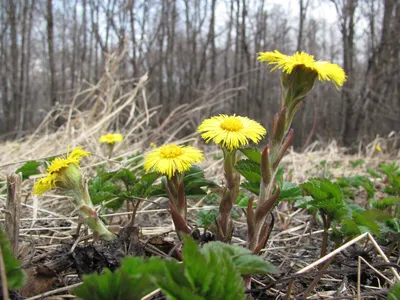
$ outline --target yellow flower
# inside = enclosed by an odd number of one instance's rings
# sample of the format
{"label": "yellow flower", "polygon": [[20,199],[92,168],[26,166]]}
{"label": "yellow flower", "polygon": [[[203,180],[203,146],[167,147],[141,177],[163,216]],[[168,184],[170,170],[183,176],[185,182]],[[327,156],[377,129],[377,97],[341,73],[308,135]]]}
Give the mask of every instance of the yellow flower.
{"label": "yellow flower", "polygon": [[123,135],[118,133],[113,133],[115,134],[110,133],[105,135],[104,135],[99,138],[99,142],[104,143],[110,144],[114,144],[118,142],[122,142],[123,138]]}
{"label": "yellow flower", "polygon": [[81,179],[82,174],[81,173],[79,163],[83,156],[87,156],[91,153],[84,151],[81,147],[77,147],[69,154],[67,158],[59,157],[55,158],[47,168],[47,175],[44,177],[39,179],[35,182],[33,190],[33,194],[41,195],[45,192],[57,187],[68,189],[78,189],[82,188]]}
{"label": "yellow flower", "polygon": [[67,168],[70,164],[74,164],[78,167],[79,167],[79,163],[82,158],[82,157],[90,155],[90,153],[86,151],[85,151],[80,147],[76,147],[76,148],[72,150],[72,151],[67,158],[55,158],[48,167],[47,170],[48,173],[52,173],[57,172],[63,169],[63,168]]}
{"label": "yellow flower", "polygon": [[249,139],[255,143],[258,143],[266,133],[266,129],[257,122],[246,117],[235,116],[221,115],[204,120],[198,128],[198,132],[202,133],[202,137],[207,143],[211,140],[217,144],[221,144],[221,146],[226,148],[231,151],[242,146],[249,144]]}
{"label": "yellow flower", "polygon": [[176,173],[182,173],[188,170],[194,162],[200,163],[204,157],[201,151],[195,148],[188,146],[181,146],[173,144],[167,144],[155,149],[149,153],[145,156],[144,167],[146,170],[148,172],[153,169],[158,172],[167,175],[169,179]]}
{"label": "yellow flower", "polygon": [[274,64],[276,65],[271,71],[278,69],[282,69],[283,73],[291,74],[293,70],[297,67],[302,67],[315,72],[318,77],[320,81],[333,81],[336,87],[343,85],[346,80],[346,75],[342,68],[336,64],[331,63],[326,61],[315,61],[313,56],[309,54],[302,52],[297,52],[292,56],[288,56],[283,54],[276,50],[273,52],[260,52],[258,59],[260,61],[265,61],[272,65]]}
{"label": "yellow flower", "polygon": [[381,145],[376,145],[375,150],[379,152],[383,151],[382,150],[380,146]]}
{"label": "yellow flower", "polygon": [[82,157],[89,156],[90,154],[90,152],[84,151],[81,147],[77,147],[75,148],[74,148],[70,154],[69,153],[68,159],[72,160],[76,160],[78,164],[82,158]]}
{"label": "yellow flower", "polygon": [[40,196],[44,193],[56,187],[55,183],[57,175],[55,174],[46,174],[48,175],[44,177],[37,180],[34,185],[33,188],[33,194]]}

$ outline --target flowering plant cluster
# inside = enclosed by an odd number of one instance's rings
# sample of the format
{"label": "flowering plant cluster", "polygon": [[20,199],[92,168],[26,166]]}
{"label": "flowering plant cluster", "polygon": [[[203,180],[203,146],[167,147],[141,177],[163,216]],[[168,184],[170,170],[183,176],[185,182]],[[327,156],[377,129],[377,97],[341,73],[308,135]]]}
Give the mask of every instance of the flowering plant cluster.
{"label": "flowering plant cluster", "polygon": [[[298,207],[320,214],[324,226],[321,257],[327,254],[328,237],[334,239],[337,247],[368,226],[363,223],[369,214],[359,210],[351,210],[346,203],[344,189],[357,184],[367,189],[371,186],[366,180],[340,179],[335,184],[326,179],[314,178],[301,185],[283,182],[281,162],[295,135],[291,125],[296,113],[318,80],[332,82],[338,89],[346,82],[346,75],[340,66],[324,61],[316,61],[313,56],[303,52],[288,56],[276,51],[259,53],[258,60],[274,66],[271,71],[281,70],[282,93],[279,110],[274,117],[269,133],[260,123],[245,116],[221,114],[207,118],[199,124],[197,131],[207,144],[212,142],[219,147],[223,157],[224,187],[204,178],[204,171],[194,164],[200,164],[204,158],[203,152],[195,147],[171,143],[158,146],[151,144],[152,150],[144,156],[142,179],[128,170],[106,173],[92,181],[91,190],[96,203],[106,195],[111,195],[116,199],[129,202],[132,198],[139,199],[163,196],[169,199],[169,211],[179,238],[185,245],[182,266],[156,260],[145,263],[141,261],[127,261],[125,265],[136,264],[139,271],[146,263],[154,270],[154,274],[142,272],[139,276],[153,287],[157,286],[173,299],[175,289],[170,287],[182,279],[184,288],[181,292],[186,295],[197,292],[204,297],[215,292],[210,289],[208,274],[203,274],[189,257],[193,255],[210,268],[218,264],[217,256],[223,257],[225,266],[239,278],[243,278],[245,287],[249,287],[252,273],[273,271],[269,265],[261,270],[243,268],[245,263],[237,265],[237,254],[249,256],[260,253],[268,240],[274,224],[273,207],[283,199],[295,199]],[[57,187],[72,197],[73,202],[87,226],[102,239],[111,240],[115,237],[98,217],[90,196],[87,183],[79,166],[81,159],[90,153],[76,147],[66,158],[57,158],[48,166],[46,175],[35,183],[33,193],[39,195]],[[187,236],[191,236],[200,242],[204,241],[194,234],[195,228],[188,217],[187,198],[196,195],[207,195],[205,189],[219,200],[218,211],[206,227],[217,243],[199,252]],[[232,210],[235,203],[245,210],[247,228],[246,249],[228,248],[234,232]],[[106,134],[98,140],[106,147],[107,155],[111,157],[115,143],[123,141],[122,134]],[[398,204],[397,199],[390,198],[377,204],[371,200],[371,206],[383,210]],[[92,276],[78,292],[83,297],[92,284],[97,286]],[[127,187],[123,191],[113,183],[121,179]],[[397,209],[394,218],[388,221],[393,228],[397,228]],[[175,270],[183,276],[162,277]],[[121,275],[126,266],[122,266],[118,279],[120,285],[125,277]],[[267,140],[260,150],[257,146],[266,136]],[[388,176],[395,184],[398,177]],[[338,229],[332,228],[332,224],[339,224]],[[136,202],[134,206],[135,212],[140,202]],[[380,171],[385,174],[389,166]],[[244,290],[238,289],[237,293],[242,294]],[[204,279],[209,283],[204,288]],[[378,145],[375,151],[382,151]],[[113,277],[107,272],[105,277]],[[219,280],[215,274],[215,283]],[[130,225],[135,220],[133,215]]]}
{"label": "flowering plant cluster", "polygon": [[[292,56],[287,56],[277,51],[271,52],[259,53],[259,60],[267,62],[276,66],[271,70],[282,69],[281,77],[283,93],[280,112],[275,116],[269,138],[269,142],[261,153],[256,154],[261,176],[258,199],[253,198],[249,200],[246,214],[248,230],[247,239],[247,247],[256,254],[264,247],[274,223],[267,223],[267,219],[279,197],[280,187],[275,188],[277,171],[281,160],[292,141],[294,132],[290,128],[294,116],[299,106],[312,89],[317,78],[321,81],[333,81],[336,87],[342,86],[346,79],[344,71],[337,65],[322,61],[314,61],[313,56],[305,53],[297,53]],[[217,240],[224,242],[230,242],[234,228],[231,216],[233,206],[239,195],[241,176],[237,163],[240,155],[250,143],[259,143],[268,131],[259,123],[246,117],[234,115],[218,115],[205,120],[198,126],[198,131],[206,143],[213,142],[221,147],[224,159],[224,167],[225,187],[219,204],[219,213],[210,229],[214,233]],[[199,162],[203,157],[200,151],[190,147],[171,145],[164,145],[146,155],[144,164],[147,171],[153,170],[167,176],[166,190],[171,203],[171,213],[177,231],[190,233],[190,227],[186,223],[187,207],[182,178],[182,174],[189,169],[192,163]],[[256,204],[255,210],[252,204]]]}

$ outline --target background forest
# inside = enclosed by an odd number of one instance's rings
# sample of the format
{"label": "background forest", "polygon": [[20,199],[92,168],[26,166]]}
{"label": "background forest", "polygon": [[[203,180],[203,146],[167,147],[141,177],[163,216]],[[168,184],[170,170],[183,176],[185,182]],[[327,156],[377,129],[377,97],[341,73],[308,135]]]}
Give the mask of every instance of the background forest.
{"label": "background forest", "polygon": [[[138,78],[148,72],[147,101],[150,106],[162,105],[162,113],[153,120],[155,127],[172,111],[180,105],[201,99],[214,101],[213,113],[236,113],[254,118],[267,127],[278,108],[277,98],[280,92],[279,76],[269,73],[269,69],[257,61],[257,52],[278,50],[290,55],[297,51],[306,51],[319,59],[332,61],[342,66],[349,78],[340,92],[331,84],[319,84],[301,109],[294,122],[296,147],[303,145],[312,128],[316,125],[314,137],[326,141],[334,139],[347,146],[354,145],[361,140],[372,140],[377,134],[386,135],[393,131],[400,131],[399,115],[400,111],[400,38],[400,4],[398,0],[147,0],[0,0],[0,138],[13,138],[28,134],[42,121],[51,108],[69,105],[78,91],[94,85],[106,73],[105,62],[110,53],[122,53],[124,62],[116,71],[120,80]],[[201,120],[206,112],[202,111],[192,117]],[[127,84],[122,87],[127,90],[135,88],[133,84]]]}

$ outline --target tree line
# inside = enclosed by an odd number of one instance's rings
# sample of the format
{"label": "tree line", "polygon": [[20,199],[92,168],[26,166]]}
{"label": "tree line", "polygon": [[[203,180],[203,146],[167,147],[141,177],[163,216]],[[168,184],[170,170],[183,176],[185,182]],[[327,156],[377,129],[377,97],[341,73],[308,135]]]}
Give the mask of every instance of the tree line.
{"label": "tree line", "polygon": [[[400,131],[399,67],[400,63],[400,4],[398,0],[294,0],[277,4],[264,0],[0,0],[0,134],[4,137],[14,138],[27,133],[39,123],[51,107],[70,103],[77,90],[83,86],[98,81],[104,72],[104,64],[107,54],[127,48],[124,61],[117,71],[121,78],[138,78],[145,73],[149,74],[148,92],[150,105],[163,105],[163,117],[178,106],[203,97],[219,97],[218,112],[246,115],[268,125],[277,111],[280,94],[279,76],[257,61],[257,52],[278,50],[290,55],[297,51],[306,51],[319,59],[332,61],[342,66],[349,79],[340,91],[330,84],[319,84],[303,106],[294,123],[297,145],[303,144],[314,126],[315,136],[325,140],[336,139],[345,145],[351,145],[360,140],[373,138],[377,134],[385,135],[392,131]],[[316,13],[323,6],[331,11],[329,18],[321,20]],[[224,90],[235,91],[225,98]]]}

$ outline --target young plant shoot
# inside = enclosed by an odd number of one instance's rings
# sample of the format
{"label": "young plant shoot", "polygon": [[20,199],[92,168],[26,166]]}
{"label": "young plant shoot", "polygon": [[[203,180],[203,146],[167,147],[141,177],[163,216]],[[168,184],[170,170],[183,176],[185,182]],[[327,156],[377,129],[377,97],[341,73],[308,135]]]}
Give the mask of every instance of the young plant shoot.
{"label": "young plant shoot", "polygon": [[72,198],[72,202],[78,211],[81,219],[98,237],[104,240],[113,240],[117,237],[107,229],[102,221],[99,217],[92,202],[88,191],[87,182],[84,178],[79,163],[83,157],[90,155],[90,153],[77,146],[66,158],[62,157],[55,158],[47,168],[47,172],[46,176],[37,180],[34,185],[33,190],[33,194],[40,196],[46,192],[56,188]]}

